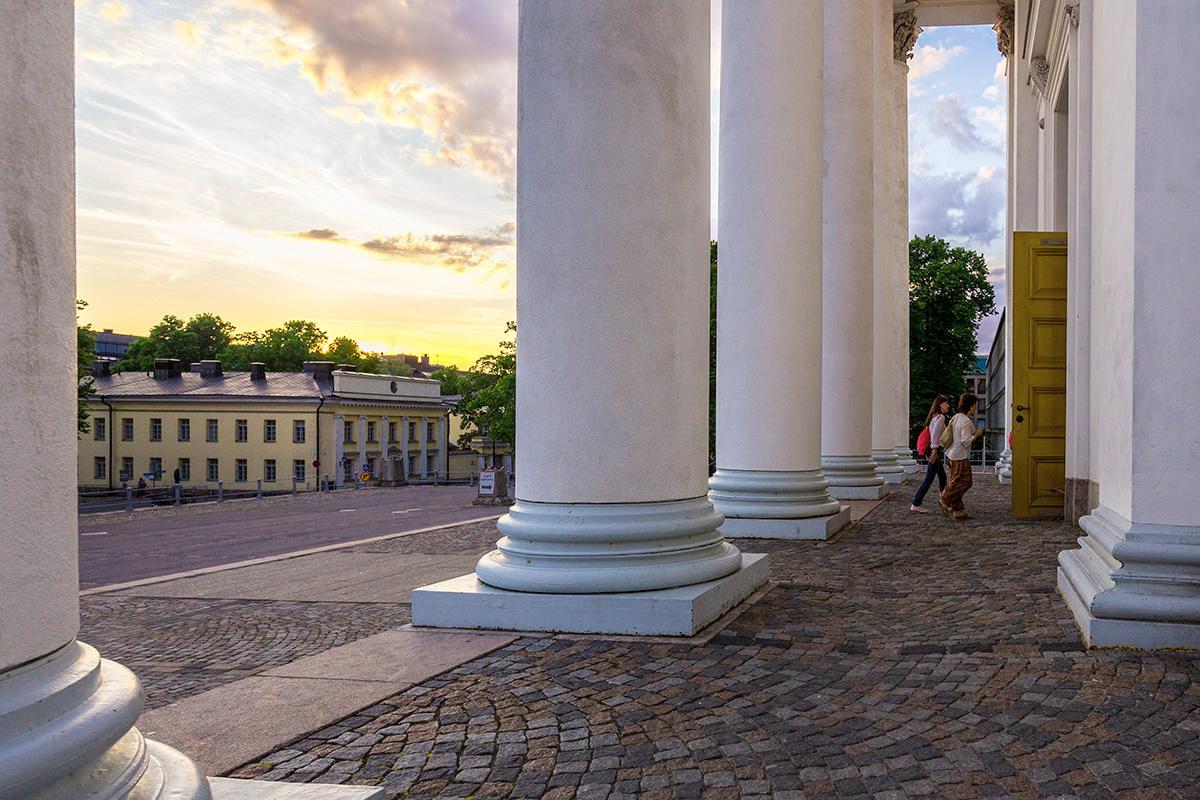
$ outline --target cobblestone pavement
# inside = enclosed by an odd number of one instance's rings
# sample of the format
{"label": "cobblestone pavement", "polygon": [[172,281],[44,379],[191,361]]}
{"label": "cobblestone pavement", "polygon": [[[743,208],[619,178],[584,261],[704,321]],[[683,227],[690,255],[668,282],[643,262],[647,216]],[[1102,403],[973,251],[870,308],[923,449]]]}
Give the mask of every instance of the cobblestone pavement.
{"label": "cobblestone pavement", "polygon": [[146,708],[156,708],[215,687],[412,621],[409,605],[350,603],[313,603],[243,600],[212,600],[98,595],[81,598],[81,639],[96,647],[101,654],[134,670],[146,690]]}
{"label": "cobblestone pavement", "polygon": [[[835,543],[755,543],[747,549],[770,552],[776,588],[706,646],[529,637],[383,701],[235,772],[239,777],[384,785],[392,797],[711,798],[988,797],[1200,798],[1200,656],[1169,652],[1086,651],[1054,587],[1056,552],[1071,545],[1078,532],[1061,523],[1016,523],[1007,518],[1008,492],[982,475],[966,501],[977,518],[964,522],[907,513],[909,486]],[[476,530],[465,539],[487,547],[491,535]],[[404,539],[387,545],[398,549],[418,544]]]}

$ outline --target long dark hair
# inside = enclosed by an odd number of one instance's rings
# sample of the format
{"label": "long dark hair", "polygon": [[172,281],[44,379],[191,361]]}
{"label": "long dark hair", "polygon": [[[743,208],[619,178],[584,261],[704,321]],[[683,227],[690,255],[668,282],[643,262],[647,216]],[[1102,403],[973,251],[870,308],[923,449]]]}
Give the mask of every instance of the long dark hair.
{"label": "long dark hair", "polygon": [[923,426],[928,427],[935,415],[940,414],[940,407],[942,403],[949,402],[945,396],[939,394],[934,399],[931,405]]}

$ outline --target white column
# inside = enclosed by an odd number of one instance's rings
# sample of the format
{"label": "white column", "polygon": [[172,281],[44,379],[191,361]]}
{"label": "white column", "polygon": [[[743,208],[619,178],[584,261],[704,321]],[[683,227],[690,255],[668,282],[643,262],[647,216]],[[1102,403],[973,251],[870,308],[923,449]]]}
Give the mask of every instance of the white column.
{"label": "white column", "polygon": [[891,0],[870,0],[872,14],[873,126],[873,322],[871,459],[875,462],[877,475],[888,483],[899,484],[903,479],[904,471],[895,452],[897,407],[907,405],[907,398],[900,395],[901,360],[908,356],[900,350],[899,312],[895,298],[900,291],[900,264],[895,262],[895,209],[897,201],[894,171],[897,159],[896,112],[893,91],[894,76],[893,63],[894,45],[893,8]]}
{"label": "white column", "polygon": [[1086,534],[1079,549],[1060,553],[1058,585],[1090,645],[1200,648],[1200,467],[1200,419],[1189,406],[1200,379],[1200,364],[1195,353],[1200,331],[1195,299],[1200,296],[1196,254],[1200,249],[1200,143],[1194,134],[1200,124],[1200,83],[1178,64],[1195,61],[1194,44],[1200,33],[1200,7],[1193,3],[1130,2],[1092,4],[1092,36],[1104,55],[1092,61],[1093,89],[1091,281],[1094,305],[1103,321],[1092,329],[1092,391],[1104,399],[1091,421],[1096,439],[1091,454],[1092,478],[1098,482],[1100,506],[1079,521]]}
{"label": "white column", "polygon": [[439,449],[439,456],[438,460],[442,473],[448,477],[449,473],[448,468],[448,458],[450,446],[449,437],[449,419],[448,415],[444,415],[440,418],[439,431],[439,436],[440,440]]}
{"label": "white column", "polygon": [[[413,623],[619,632],[694,631],[765,580],[765,556],[742,556],[718,531],[722,520],[707,498],[709,145],[709,7],[693,0],[656,1],[526,0],[520,4],[517,218],[518,229],[518,313],[517,432],[521,476],[516,503],[498,525],[504,537],[477,565],[478,584],[462,578],[413,592]],[[658,374],[671,380],[647,379],[647,364]]]}
{"label": "white column", "polygon": [[717,321],[717,471],[709,480],[711,502],[726,517],[724,535],[781,538],[826,538],[849,522],[849,510],[830,497],[821,469],[821,365],[823,8],[821,0],[767,0],[755,3],[725,2],[722,18],[722,80],[719,201],[720,251]]}
{"label": "white column", "polygon": [[883,480],[877,476],[871,455],[873,408],[873,223],[873,85],[875,70],[873,24],[882,0],[848,3],[838,0],[826,0],[824,11],[824,221],[822,367],[822,467],[833,497],[848,499],[878,499],[886,493]]}
{"label": "white column", "polygon": [[388,416],[381,416],[379,423],[380,429],[378,434],[381,456],[381,461],[389,461],[388,453],[390,438],[390,432],[389,428],[390,422]]}
{"label": "white column", "polygon": [[916,32],[909,29],[906,23],[897,26],[894,21],[893,31],[892,74],[892,101],[894,105],[895,139],[892,168],[895,194],[892,215],[894,229],[890,236],[894,249],[893,258],[897,266],[898,287],[892,298],[896,306],[899,353],[897,396],[901,401],[895,412],[895,450],[899,464],[907,471],[915,471],[919,469],[911,447],[910,418],[911,388],[910,375],[909,222],[908,109],[908,60],[916,40]]}
{"label": "white column", "polygon": [[419,475],[423,479],[428,478],[428,461],[427,457],[428,445],[428,421],[424,416],[419,419],[419,431],[420,453]]}
{"label": "white column", "polygon": [[356,475],[363,470],[367,460],[366,452],[367,438],[367,419],[366,415],[360,415],[358,429],[358,463],[355,468]]}
{"label": "white column", "polygon": [[402,477],[406,480],[409,478],[409,451],[408,447],[409,439],[409,419],[406,415],[401,418],[400,434],[399,437],[401,444]]}
{"label": "white column", "polygon": [[334,414],[333,421],[335,474],[335,485],[339,488],[343,488],[345,474],[344,465],[345,455],[344,450],[345,428],[345,418],[343,414]]}
{"label": "white column", "polygon": [[101,658],[95,649],[79,641],[76,485],[74,117],[74,5],[68,0],[6,0],[0,4],[0,222],[0,361],[11,371],[0,399],[4,431],[4,457],[0,461],[0,504],[4,517],[0,542],[0,798],[209,798],[208,782],[187,758],[167,747],[145,740],[134,725],[144,702],[138,679],[123,666]]}

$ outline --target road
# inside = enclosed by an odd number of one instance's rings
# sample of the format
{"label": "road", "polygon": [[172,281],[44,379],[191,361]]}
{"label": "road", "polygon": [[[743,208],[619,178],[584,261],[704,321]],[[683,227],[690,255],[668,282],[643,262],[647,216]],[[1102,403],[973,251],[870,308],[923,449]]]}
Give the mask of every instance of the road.
{"label": "road", "polygon": [[147,578],[387,534],[489,516],[501,509],[470,504],[476,493],[475,488],[458,486],[414,486],[392,489],[374,489],[233,502],[222,504],[136,511],[131,514],[90,514],[80,520],[79,547],[81,589]]}

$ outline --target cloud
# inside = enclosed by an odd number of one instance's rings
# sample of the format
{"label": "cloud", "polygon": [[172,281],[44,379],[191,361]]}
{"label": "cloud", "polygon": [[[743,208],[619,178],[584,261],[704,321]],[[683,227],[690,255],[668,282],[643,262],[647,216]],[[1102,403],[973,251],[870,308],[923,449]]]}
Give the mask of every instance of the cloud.
{"label": "cloud", "polygon": [[273,36],[249,38],[275,63],[293,63],[323,93],[340,95],[346,103],[381,122],[420,131],[431,143],[416,153],[425,164],[444,164],[480,173],[501,186],[507,196],[513,191],[515,157],[516,4],[467,0],[359,0],[350,4],[320,0],[250,0],[272,15],[279,29]]}
{"label": "cloud", "polygon": [[203,36],[206,26],[201,22],[193,20],[175,20],[173,24],[173,31],[176,39],[185,45],[191,47],[199,46],[203,40]]}
{"label": "cloud", "polygon": [[952,47],[944,47],[928,45],[923,45],[915,48],[913,57],[909,63],[909,72],[910,94],[920,94],[919,90],[913,89],[912,84],[930,75],[943,69],[951,59],[965,52],[966,48],[960,44]]}
{"label": "cloud", "polygon": [[931,106],[928,113],[928,122],[930,131],[947,139],[957,148],[964,152],[976,152],[981,151],[1002,154],[1004,149],[999,145],[984,138],[977,130],[971,114],[960,95],[956,94],[940,95]]}
{"label": "cloud", "polygon": [[99,7],[98,12],[104,18],[112,22],[115,22],[130,16],[132,12],[129,6],[119,0],[110,0]]}
{"label": "cloud", "polygon": [[913,235],[931,234],[942,237],[956,237],[971,245],[986,247],[1002,236],[1005,187],[1004,171],[983,167],[973,173],[913,173],[911,177],[910,196],[910,225]]}
{"label": "cloud", "polygon": [[312,229],[291,234],[299,238],[330,242],[359,248],[385,260],[433,265],[449,268],[458,274],[473,269],[482,269],[488,274],[511,266],[512,261],[501,253],[515,245],[515,222],[509,221],[498,226],[473,234],[465,233],[418,235],[411,232],[396,236],[378,237],[359,242],[352,242],[335,230],[324,228]]}

